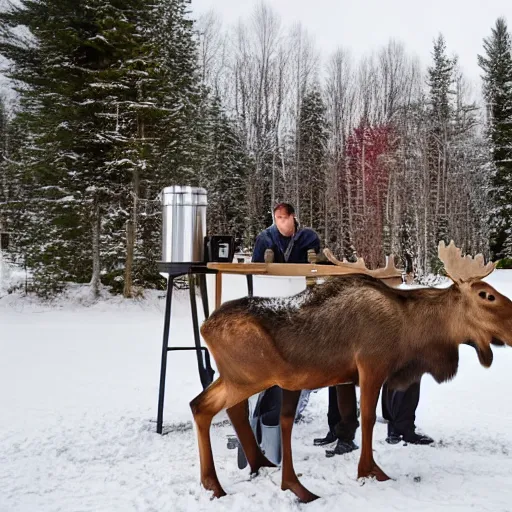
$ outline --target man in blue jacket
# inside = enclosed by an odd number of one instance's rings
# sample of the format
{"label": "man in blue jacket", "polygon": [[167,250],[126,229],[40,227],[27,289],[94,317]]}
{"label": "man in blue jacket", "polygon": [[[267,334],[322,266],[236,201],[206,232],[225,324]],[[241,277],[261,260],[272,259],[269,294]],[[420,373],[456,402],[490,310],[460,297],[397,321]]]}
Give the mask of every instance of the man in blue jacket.
{"label": "man in blue jacket", "polygon": [[[320,250],[320,240],[317,234],[313,229],[300,227],[295,215],[294,207],[288,203],[283,202],[276,205],[273,210],[274,224],[260,233],[256,239],[251,262],[265,262],[265,251],[269,249],[273,250],[273,263],[308,263],[308,251],[313,250],[318,254]],[[277,385],[258,395],[257,403],[251,421],[257,439],[266,455],[272,462],[279,464],[281,459],[281,438],[279,422],[282,397],[282,391]],[[239,446],[239,467],[245,467],[246,463],[243,453]],[[299,412],[302,407],[299,403]]]}
{"label": "man in blue jacket", "polygon": [[308,250],[313,249],[317,254],[320,250],[320,241],[318,235],[313,229],[300,227],[296,219],[294,207],[288,203],[280,203],[275,206],[273,213],[274,215],[274,224],[263,231],[257,236],[252,258],[252,262],[264,262],[264,254],[267,249],[271,249],[274,254],[274,263],[308,263]]}

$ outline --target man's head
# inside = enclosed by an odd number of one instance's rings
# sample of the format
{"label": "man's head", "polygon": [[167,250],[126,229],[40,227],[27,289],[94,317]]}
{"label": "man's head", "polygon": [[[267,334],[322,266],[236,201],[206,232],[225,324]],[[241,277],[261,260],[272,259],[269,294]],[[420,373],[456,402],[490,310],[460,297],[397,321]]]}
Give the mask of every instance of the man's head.
{"label": "man's head", "polygon": [[282,202],[277,204],[274,208],[274,221],[280,233],[284,236],[288,237],[294,235],[296,227],[295,220],[295,212],[294,208],[291,204]]}

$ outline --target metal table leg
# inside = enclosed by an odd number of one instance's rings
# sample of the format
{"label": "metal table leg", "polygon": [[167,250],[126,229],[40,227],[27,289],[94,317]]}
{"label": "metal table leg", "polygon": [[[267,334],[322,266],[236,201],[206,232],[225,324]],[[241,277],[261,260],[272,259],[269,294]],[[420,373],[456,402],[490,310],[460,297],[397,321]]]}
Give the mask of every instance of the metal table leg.
{"label": "metal table leg", "polygon": [[209,352],[207,348],[202,346],[200,337],[198,317],[197,304],[195,293],[195,288],[192,282],[190,288],[190,293],[194,339],[194,346],[190,347],[169,347],[170,337],[171,313],[173,286],[176,277],[186,274],[190,277],[193,275],[198,275],[198,281],[202,298],[203,310],[207,319],[209,315],[209,309],[206,282],[206,277],[201,269],[196,273],[190,265],[170,264],[162,264],[160,270],[168,275],[167,291],[164,322],[164,331],[162,344],[161,367],[158,404],[157,417],[157,433],[163,434],[163,417],[168,351],[194,350],[196,353],[200,378],[203,388],[208,387],[213,380],[215,372],[211,365],[211,361]]}
{"label": "metal table leg", "polygon": [[200,290],[202,301],[205,320],[209,317],[209,307],[207,289],[207,279],[205,274],[198,274]]}
{"label": "metal table leg", "polygon": [[251,274],[249,274],[245,277],[247,277],[248,297],[253,297],[253,275]]}
{"label": "metal table leg", "polygon": [[175,276],[169,275],[168,281],[165,312],[164,323],[164,329],[162,349],[161,368],[158,405],[157,422],[157,433],[162,434],[163,422],[163,414],[165,390],[166,372],[167,360],[168,344],[170,325],[172,296],[174,277]]}
{"label": "metal table leg", "polygon": [[201,383],[204,389],[210,385],[213,379],[213,374],[214,372],[210,365],[209,356],[206,360],[207,364],[206,368],[203,360],[202,349],[199,330],[196,298],[195,293],[195,288],[192,284],[189,288],[190,292],[190,298],[192,314],[192,318],[194,335],[194,339],[198,364],[198,367]]}

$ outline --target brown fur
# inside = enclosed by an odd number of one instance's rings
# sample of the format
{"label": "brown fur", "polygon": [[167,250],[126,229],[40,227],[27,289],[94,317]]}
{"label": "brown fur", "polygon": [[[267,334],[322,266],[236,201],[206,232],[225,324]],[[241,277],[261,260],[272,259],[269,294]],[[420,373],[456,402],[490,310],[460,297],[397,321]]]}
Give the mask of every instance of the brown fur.
{"label": "brown fur", "polygon": [[[492,359],[490,344],[512,344],[512,302],[482,281],[460,283],[446,289],[399,290],[388,287],[381,281],[365,274],[330,278],[323,284],[286,299],[245,298],[225,303],[202,325],[201,332],[218,366],[220,379],[190,403],[198,428],[201,459],[202,483],[218,497],[224,494],[216,476],[208,433],[211,418],[220,410],[245,402],[249,396],[276,384],[288,391],[284,395],[282,418],[283,428],[283,489],[292,489],[304,502],[317,498],[300,484],[291,465],[291,453],[284,453],[291,435],[290,412],[299,396],[292,391],[324,387],[340,383],[353,382],[361,385],[361,415],[363,440],[358,476],[374,476],[381,481],[388,478],[372,459],[372,433],[379,390],[386,380],[391,387],[402,389],[419,380],[424,373],[430,373],[438,383],[454,378],[458,367],[458,347],[462,342],[474,345],[483,366],[490,366]],[[237,416],[237,423],[243,434],[243,445],[253,472],[270,463],[259,451],[247,428],[248,422]]]}

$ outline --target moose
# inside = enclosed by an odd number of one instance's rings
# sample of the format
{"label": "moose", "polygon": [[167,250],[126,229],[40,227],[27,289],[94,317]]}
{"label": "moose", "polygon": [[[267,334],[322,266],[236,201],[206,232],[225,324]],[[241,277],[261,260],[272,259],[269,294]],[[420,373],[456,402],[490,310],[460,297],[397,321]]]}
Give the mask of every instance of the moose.
{"label": "moose", "polygon": [[202,486],[218,497],[226,495],[216,475],[210,440],[210,425],[215,414],[225,408],[254,474],[261,468],[274,466],[261,451],[256,441],[248,419],[248,397],[277,384],[284,390],[281,412],[282,458],[282,490],[290,490],[303,502],[313,501],[318,497],[301,484],[295,472],[292,459],[291,436],[300,390],[320,388],[345,383],[354,383],[360,387],[362,442],[357,478],[370,477],[383,481],[390,479],[374,460],[372,449],[372,437],[380,388],[386,380],[390,388],[405,389],[427,372],[440,384],[451,379],[457,374],[460,344],[469,344],[476,350],[480,363],[489,368],[494,360],[491,345],[512,345],[512,302],[482,280],[495,269],[494,263],[485,263],[482,255],[464,257],[452,241],[448,247],[441,241],[437,253],[453,283],[449,288],[402,289],[389,286],[357,265],[353,274],[333,277],[292,297],[281,299],[247,297],[224,303],[202,325],[201,332],[217,364],[219,377],[190,403],[198,438]]}

